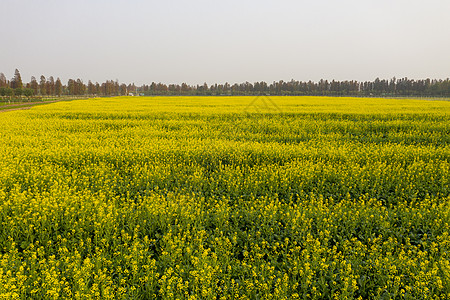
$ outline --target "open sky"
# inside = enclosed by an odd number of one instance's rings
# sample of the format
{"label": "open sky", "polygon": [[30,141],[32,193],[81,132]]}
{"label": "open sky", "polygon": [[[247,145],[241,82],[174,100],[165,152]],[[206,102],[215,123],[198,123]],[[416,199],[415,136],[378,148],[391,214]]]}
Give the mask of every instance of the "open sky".
{"label": "open sky", "polygon": [[11,79],[15,69],[19,69],[25,82],[33,75],[39,79],[39,75],[60,77],[65,83],[70,77],[102,82],[109,79],[138,84],[155,82],[196,84],[222,82],[310,80],[330,79],[343,80],[372,80],[376,78],[450,78],[450,0],[444,0],[295,0],[237,0],[219,1],[193,0],[189,1],[173,0],[160,1],[138,0],[0,0],[0,71]]}

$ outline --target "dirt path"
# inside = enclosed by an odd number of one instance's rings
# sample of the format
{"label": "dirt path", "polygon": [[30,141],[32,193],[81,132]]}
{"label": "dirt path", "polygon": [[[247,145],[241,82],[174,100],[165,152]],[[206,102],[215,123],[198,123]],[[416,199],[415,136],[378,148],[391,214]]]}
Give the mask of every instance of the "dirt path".
{"label": "dirt path", "polygon": [[21,107],[16,108],[4,109],[0,110],[0,113],[5,112],[20,110],[24,110],[29,109],[34,106],[36,105],[31,105],[33,106]]}
{"label": "dirt path", "polygon": [[41,105],[58,102],[63,101],[65,100],[51,100],[53,101],[35,102],[26,102],[18,104],[11,104],[0,106],[0,113],[5,112],[29,109],[37,105]]}

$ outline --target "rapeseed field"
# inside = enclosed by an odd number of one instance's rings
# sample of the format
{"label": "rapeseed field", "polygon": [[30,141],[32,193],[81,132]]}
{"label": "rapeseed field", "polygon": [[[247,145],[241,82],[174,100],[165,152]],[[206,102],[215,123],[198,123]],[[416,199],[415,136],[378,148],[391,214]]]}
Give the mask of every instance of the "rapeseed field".
{"label": "rapeseed field", "polygon": [[450,299],[450,102],[417,100],[305,97],[119,97],[62,102],[0,114],[0,299]]}

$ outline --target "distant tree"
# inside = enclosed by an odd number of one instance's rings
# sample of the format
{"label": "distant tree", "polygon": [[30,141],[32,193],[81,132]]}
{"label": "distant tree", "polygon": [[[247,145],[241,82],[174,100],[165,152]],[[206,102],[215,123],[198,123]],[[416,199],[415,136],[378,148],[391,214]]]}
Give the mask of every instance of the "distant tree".
{"label": "distant tree", "polygon": [[53,95],[51,96],[55,95],[55,84],[53,76],[50,76],[48,80],[47,81],[47,94],[49,95]]}
{"label": "distant tree", "polygon": [[116,80],[113,84],[113,91],[114,95],[118,96],[119,94],[120,96],[120,86],[118,80]]}
{"label": "distant tree", "polygon": [[61,81],[59,77],[58,77],[55,83],[55,95],[59,96],[57,97],[61,96],[63,87]]}
{"label": "distant tree", "polygon": [[33,91],[33,94],[36,95],[38,94],[39,90],[39,86],[35,77],[33,76],[32,75],[30,83],[30,87]]}
{"label": "distant tree", "polygon": [[86,86],[81,79],[77,79],[76,84],[76,95],[85,95],[86,93]]}
{"label": "distant tree", "polygon": [[[149,88],[150,93],[153,94],[157,94],[157,84],[154,82],[152,82]],[[130,91],[129,88],[128,91]]]}
{"label": "distant tree", "polygon": [[40,94],[44,96],[45,95],[47,95],[47,84],[46,79],[44,75],[41,75],[40,78],[40,82],[39,86]]}
{"label": "distant tree", "polygon": [[71,95],[75,95],[75,81],[73,79],[69,79],[68,82],[67,86],[68,90],[68,94]]}
{"label": "distant tree", "polygon": [[190,88],[186,83],[182,83],[181,87],[181,91],[183,94],[187,94],[189,92]]}
{"label": "distant tree", "polygon": [[14,89],[21,88],[19,89],[23,88],[23,85],[20,73],[18,69],[16,69],[15,72],[13,79],[11,81],[11,87]]}
{"label": "distant tree", "polygon": [[91,81],[90,79],[88,82],[87,88],[87,92],[89,95],[93,95],[96,94],[95,91],[95,86]]}
{"label": "distant tree", "polygon": [[8,86],[8,82],[6,76],[2,73],[0,73],[0,88],[6,87]]}
{"label": "distant tree", "polygon": [[127,95],[127,88],[126,84],[121,84],[119,88],[120,92],[120,95],[124,96]]}

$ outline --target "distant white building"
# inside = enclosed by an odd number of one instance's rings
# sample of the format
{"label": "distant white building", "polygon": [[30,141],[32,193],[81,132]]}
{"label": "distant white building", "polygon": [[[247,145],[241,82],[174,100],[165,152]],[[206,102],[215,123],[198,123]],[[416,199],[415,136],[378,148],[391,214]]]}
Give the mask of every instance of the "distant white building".
{"label": "distant white building", "polygon": [[129,94],[128,92],[128,96],[134,96],[134,94],[130,92]]}

